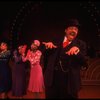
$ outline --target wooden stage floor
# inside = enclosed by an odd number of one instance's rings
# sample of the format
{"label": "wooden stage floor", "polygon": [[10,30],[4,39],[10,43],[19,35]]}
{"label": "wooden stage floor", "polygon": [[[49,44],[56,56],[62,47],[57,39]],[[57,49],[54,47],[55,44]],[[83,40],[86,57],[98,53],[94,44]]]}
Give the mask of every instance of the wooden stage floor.
{"label": "wooden stage floor", "polygon": [[[79,99],[100,99],[100,85],[96,86],[82,86],[82,88],[79,93]],[[27,92],[27,94],[22,98],[25,99],[36,99],[33,94],[34,93]],[[11,90],[9,93],[9,99],[17,99],[17,97],[12,96]],[[45,99],[45,93],[42,93],[39,99]]]}

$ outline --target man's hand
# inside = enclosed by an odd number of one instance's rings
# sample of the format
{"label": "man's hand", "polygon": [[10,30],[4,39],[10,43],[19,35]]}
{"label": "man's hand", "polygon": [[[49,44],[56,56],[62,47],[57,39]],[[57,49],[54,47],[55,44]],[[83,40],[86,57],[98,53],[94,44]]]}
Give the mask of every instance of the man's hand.
{"label": "man's hand", "polygon": [[44,44],[47,50],[48,49],[56,48],[58,47],[51,42],[42,42],[42,44]]}
{"label": "man's hand", "polygon": [[74,46],[67,52],[66,53],[66,54],[71,55],[77,55],[80,51],[80,49],[78,47]]}

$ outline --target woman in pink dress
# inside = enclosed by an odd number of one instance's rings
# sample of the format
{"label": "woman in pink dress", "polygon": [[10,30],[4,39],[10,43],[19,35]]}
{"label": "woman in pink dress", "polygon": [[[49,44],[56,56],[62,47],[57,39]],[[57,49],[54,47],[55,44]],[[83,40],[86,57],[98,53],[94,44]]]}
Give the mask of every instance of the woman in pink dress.
{"label": "woman in pink dress", "polygon": [[31,45],[31,50],[28,50],[26,57],[25,58],[24,53],[22,58],[23,60],[24,61],[29,60],[31,67],[30,72],[30,76],[29,80],[28,89],[30,92],[34,92],[35,96],[37,97],[38,96],[39,98],[40,93],[43,92],[44,92],[44,82],[42,68],[40,64],[40,61],[42,53],[39,49],[38,51],[38,47],[40,46],[40,42],[38,40],[34,40],[34,41]]}

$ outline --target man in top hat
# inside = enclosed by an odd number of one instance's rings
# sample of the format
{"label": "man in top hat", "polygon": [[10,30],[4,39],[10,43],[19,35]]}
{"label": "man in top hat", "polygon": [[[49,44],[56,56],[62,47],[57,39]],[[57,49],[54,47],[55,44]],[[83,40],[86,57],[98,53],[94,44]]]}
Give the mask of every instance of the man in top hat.
{"label": "man in top hat", "polygon": [[62,39],[59,39],[59,43],[57,40],[57,43],[49,42],[43,42],[43,43],[46,48],[46,50],[44,54],[45,63],[44,64],[45,69],[44,73],[45,89],[46,94],[46,98],[61,98],[59,99],[66,98],[78,98],[78,93],[80,89],[81,81],[80,71],[82,66],[85,66],[85,68],[87,64],[85,59],[86,51],[86,44],[82,41],[76,38],[79,33],[79,24],[78,20],[74,19],[69,19],[71,20],[68,20],[65,30],[65,35]]}

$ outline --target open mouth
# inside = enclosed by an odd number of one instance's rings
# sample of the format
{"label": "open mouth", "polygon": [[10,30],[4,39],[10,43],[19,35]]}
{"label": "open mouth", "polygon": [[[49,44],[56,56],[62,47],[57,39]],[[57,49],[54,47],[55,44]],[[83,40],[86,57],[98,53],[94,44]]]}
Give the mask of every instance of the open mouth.
{"label": "open mouth", "polygon": [[72,32],[68,35],[75,36],[76,36],[76,33],[74,32]]}

